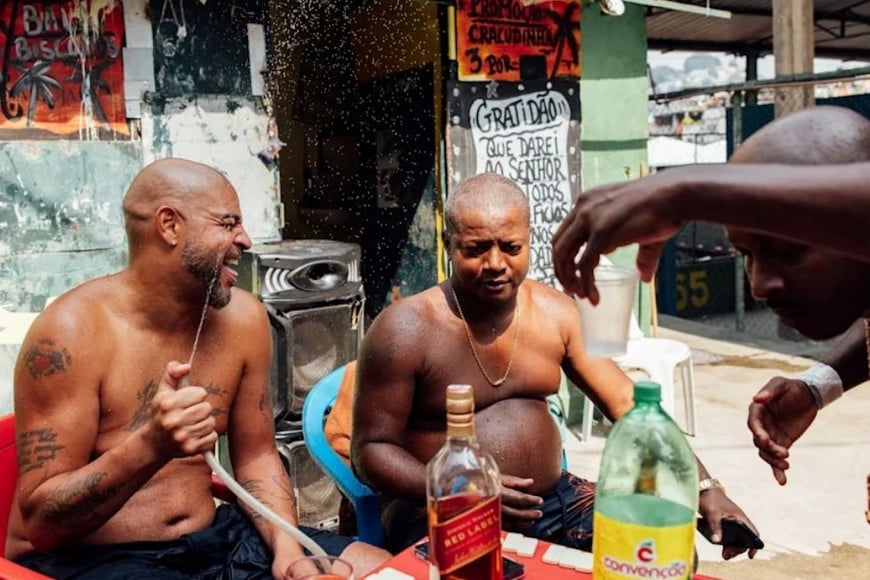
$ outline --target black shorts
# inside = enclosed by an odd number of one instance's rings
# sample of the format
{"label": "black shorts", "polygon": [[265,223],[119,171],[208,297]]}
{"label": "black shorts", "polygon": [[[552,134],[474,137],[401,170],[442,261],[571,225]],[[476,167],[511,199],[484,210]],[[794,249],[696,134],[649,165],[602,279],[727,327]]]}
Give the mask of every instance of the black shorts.
{"label": "black shorts", "polygon": [[[272,554],[247,516],[236,505],[220,505],[211,526],[177,540],[154,542],[135,542],[59,549],[43,552],[31,552],[16,559],[23,566],[58,579],[132,580],[159,579],[213,579],[228,580],[271,579]],[[300,530],[310,537],[330,555],[338,555],[353,542],[352,538],[302,526]]]}

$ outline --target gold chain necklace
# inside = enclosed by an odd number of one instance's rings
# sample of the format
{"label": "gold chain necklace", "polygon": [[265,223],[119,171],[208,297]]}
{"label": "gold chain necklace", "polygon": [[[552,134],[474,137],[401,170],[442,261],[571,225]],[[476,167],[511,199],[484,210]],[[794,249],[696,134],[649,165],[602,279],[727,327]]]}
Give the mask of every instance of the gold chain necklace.
{"label": "gold chain necklace", "polygon": [[508,377],[512,367],[517,346],[520,329],[519,308],[519,297],[517,294],[517,303],[515,308],[514,319],[516,319],[516,328],[510,357],[507,368],[503,376],[497,380],[493,380],[486,371],[483,366],[480,358],[474,345],[473,338],[470,328],[465,318],[455,291],[451,284],[452,296],[463,325],[470,348],[477,365],[479,369],[485,378],[493,387],[497,387],[504,383]]}

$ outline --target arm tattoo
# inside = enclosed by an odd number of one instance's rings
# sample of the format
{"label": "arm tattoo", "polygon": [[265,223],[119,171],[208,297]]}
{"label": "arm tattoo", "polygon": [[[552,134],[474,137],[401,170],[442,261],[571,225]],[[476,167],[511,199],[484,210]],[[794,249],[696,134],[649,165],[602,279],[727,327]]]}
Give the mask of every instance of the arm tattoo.
{"label": "arm tattoo", "polygon": [[286,498],[290,501],[292,508],[295,512],[296,508],[295,494],[289,484],[289,480],[285,477],[285,479],[277,475],[273,475],[272,478],[274,484],[286,494]]}
{"label": "arm tattoo", "polygon": [[228,392],[226,390],[221,388],[214,384],[210,384],[204,388],[209,396],[219,396],[224,395]]}
{"label": "arm tattoo", "polygon": [[71,364],[71,356],[66,348],[59,347],[55,347],[54,341],[50,339],[44,338],[39,340],[27,350],[24,360],[26,369],[33,379],[37,379],[47,377],[60,372],[66,371]]}
{"label": "arm tattoo", "polygon": [[19,471],[21,475],[32,471],[45,468],[48,463],[56,458],[57,453],[66,447],[57,443],[57,432],[50,428],[42,428],[18,434],[16,438]]}
{"label": "arm tattoo", "polygon": [[[220,397],[226,395],[227,391],[223,389],[212,383],[204,387],[208,395],[209,396]],[[226,415],[227,413],[226,409],[218,407],[213,407],[211,412],[211,416],[216,418],[222,415]]]}
{"label": "arm tattoo", "polygon": [[144,388],[137,393],[138,406],[134,413],[129,425],[124,430],[130,432],[135,431],[144,425],[150,417],[150,404],[154,397],[158,389],[158,383],[151,379],[149,379]]}
{"label": "arm tattoo", "polygon": [[47,519],[54,521],[56,525],[68,528],[75,528],[95,517],[97,511],[104,506],[106,502],[116,496],[121,489],[121,485],[112,485],[100,487],[101,481],[108,475],[104,472],[94,472],[80,480],[59,488],[52,492],[43,505]]}
{"label": "arm tattoo", "polygon": [[[248,479],[240,483],[241,486],[264,505],[274,510],[274,506],[263,498],[265,494],[262,481],[254,479]],[[245,505],[244,507],[252,522],[257,522],[265,519],[260,513]]]}

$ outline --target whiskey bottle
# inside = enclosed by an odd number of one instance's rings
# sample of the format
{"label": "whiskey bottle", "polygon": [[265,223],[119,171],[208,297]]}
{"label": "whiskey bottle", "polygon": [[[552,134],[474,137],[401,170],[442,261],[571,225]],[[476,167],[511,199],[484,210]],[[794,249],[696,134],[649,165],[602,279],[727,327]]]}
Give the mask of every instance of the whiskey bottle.
{"label": "whiskey bottle", "polygon": [[502,580],[501,540],[500,479],[498,468],[494,460],[478,446],[475,436],[473,388],[469,385],[448,385],[446,399],[447,423],[447,438],[443,446],[427,465],[426,480],[430,560],[441,580]]}

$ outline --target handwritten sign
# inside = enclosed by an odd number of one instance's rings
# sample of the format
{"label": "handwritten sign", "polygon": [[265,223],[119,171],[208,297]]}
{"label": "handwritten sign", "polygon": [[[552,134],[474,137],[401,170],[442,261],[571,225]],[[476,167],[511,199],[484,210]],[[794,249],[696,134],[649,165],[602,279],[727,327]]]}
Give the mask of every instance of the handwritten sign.
{"label": "handwritten sign", "polygon": [[[579,98],[575,83],[564,83],[557,89],[552,82],[549,89],[518,92],[503,84],[498,86],[504,97],[487,98],[483,89],[469,97],[465,115],[453,115],[450,133],[451,161],[451,183],[457,183],[469,175],[485,172],[499,173],[513,180],[529,198],[531,230],[530,245],[531,252],[530,277],[551,285],[556,285],[552,262],[551,247],[552,236],[566,216],[579,189]],[[460,159],[463,155],[472,162],[463,167]],[[461,128],[464,123],[469,129]]]}
{"label": "handwritten sign", "polygon": [[34,133],[47,132],[58,136],[72,137],[97,134],[110,138],[128,135],[123,85],[124,78],[121,52],[124,34],[124,21],[120,0],[89,0],[67,1],[46,0],[23,3],[5,2],[0,10],[0,47],[4,47],[2,54],[3,89],[0,93],[0,131],[30,129]]}
{"label": "handwritten sign", "polygon": [[531,4],[522,0],[457,0],[456,17],[457,59],[460,80],[503,80],[542,79],[560,77],[579,78],[581,70],[580,57],[580,0],[547,0]]}

